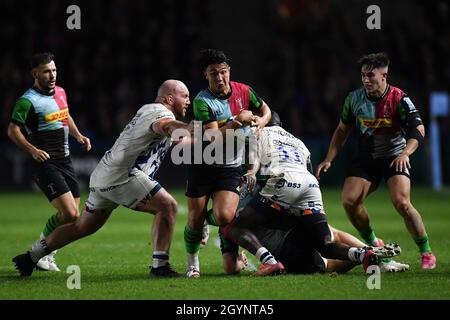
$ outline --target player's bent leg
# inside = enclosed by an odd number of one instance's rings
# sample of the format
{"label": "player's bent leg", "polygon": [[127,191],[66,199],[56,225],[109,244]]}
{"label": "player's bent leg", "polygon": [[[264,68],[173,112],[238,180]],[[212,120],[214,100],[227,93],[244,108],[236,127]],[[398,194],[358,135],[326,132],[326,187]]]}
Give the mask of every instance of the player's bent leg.
{"label": "player's bent leg", "polygon": [[60,224],[63,224],[75,221],[79,216],[79,211],[78,207],[79,201],[78,197],[78,204],[70,191],[65,193],[51,201],[51,203],[58,211],[57,215],[59,220]]}
{"label": "player's bent leg", "polygon": [[61,248],[74,241],[92,234],[101,228],[105,223],[109,217],[112,211],[111,209],[95,210],[91,210],[86,208],[83,213],[77,221],[64,225],[60,226],[45,239],[48,250],[52,251]]}
{"label": "player's bent leg", "polygon": [[327,259],[327,263],[326,272],[329,273],[345,273],[352,269],[356,266],[358,265],[358,263],[350,261],[346,261],[333,259]]}
{"label": "player's bent leg", "polygon": [[432,252],[429,241],[422,218],[418,211],[412,206],[410,199],[410,178],[404,175],[394,175],[389,178],[387,182],[391,198],[394,206],[403,218],[408,231],[410,233],[419,249],[421,262],[423,269],[434,269],[436,266],[436,258]]}
{"label": "player's bent leg", "polygon": [[381,243],[370,226],[370,222],[367,210],[364,206],[364,202],[368,195],[376,189],[377,185],[369,180],[360,177],[350,176],[345,179],[342,195],[342,200],[343,206],[350,221],[357,230],[366,243],[372,245],[380,245]]}
{"label": "player's bent leg", "polygon": [[330,225],[329,224],[330,231],[331,231],[333,235],[334,241],[339,242],[346,244],[351,247],[356,247],[360,248],[365,247],[365,243],[364,243],[354,236],[348,233],[341,230],[335,228]]}
{"label": "player's bent leg", "polygon": [[367,211],[363,204],[370,191],[372,184],[371,182],[365,179],[358,177],[347,177],[345,180],[343,189],[342,194],[342,200],[343,206],[350,220],[354,227],[358,230],[363,230],[369,226],[369,219]]}
{"label": "player's bent leg", "polygon": [[415,238],[422,237],[426,234],[424,225],[422,221],[421,217],[417,210],[413,207],[410,201],[410,180],[408,177],[401,175],[396,175],[389,178],[387,182],[392,202],[397,211],[401,214],[405,222],[407,228],[411,235]]}
{"label": "player's bent leg", "polygon": [[239,200],[239,195],[235,192],[224,190],[220,190],[222,191],[217,191],[213,194],[212,198],[213,202],[213,211],[217,222],[219,226],[223,226],[229,223],[234,219],[236,211],[238,206]]}
{"label": "player's bent leg", "polygon": [[110,215],[111,210],[98,210],[100,211],[90,212],[84,211],[83,215],[75,222],[69,223],[58,227],[46,238],[36,241],[31,250],[24,254],[14,257],[13,261],[16,267],[22,276],[30,276],[38,261],[44,256],[55,250],[60,248],[72,242],[95,232],[102,227]]}
{"label": "player's bent leg", "polygon": [[[74,198],[72,192],[69,191],[64,193],[51,201],[51,204],[58,210],[57,214],[51,217],[48,221],[45,228],[43,233],[41,235],[40,239],[44,238],[50,234],[54,229],[60,225],[71,222],[75,221],[79,216],[79,209],[80,198],[78,197]],[[57,272],[60,270],[56,263],[55,258],[56,250],[41,258],[38,262],[36,266],[38,270],[41,270]]]}
{"label": "player's bent leg", "polygon": [[175,199],[163,188],[159,188],[154,194],[145,198],[135,206],[135,210],[143,212],[147,212],[155,215],[152,230],[152,237],[154,245],[152,257],[152,264],[149,275],[151,278],[170,277],[177,277],[180,275],[173,270],[169,262],[169,253],[175,224],[178,205]]}
{"label": "player's bent leg", "polygon": [[155,250],[160,251],[169,251],[176,219],[177,207],[178,205],[175,199],[163,188],[162,188],[152,196],[144,199],[136,206],[135,210],[154,214],[155,218],[153,223],[152,232]]}

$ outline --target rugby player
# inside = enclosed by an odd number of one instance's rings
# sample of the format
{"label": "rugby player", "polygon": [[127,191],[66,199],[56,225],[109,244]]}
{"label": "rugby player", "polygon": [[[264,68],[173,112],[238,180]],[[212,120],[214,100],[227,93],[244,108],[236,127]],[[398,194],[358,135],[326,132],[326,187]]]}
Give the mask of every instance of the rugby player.
{"label": "rugby player", "polygon": [[348,94],[344,103],[340,121],[334,132],[327,154],[323,162],[318,165],[315,176],[319,178],[322,171],[326,172],[331,166],[332,162],[345,143],[352,130],[356,128],[359,135],[359,149],[345,180],[342,195],[342,202],[350,221],[367,243],[373,245],[379,245],[383,243],[381,239],[377,238],[371,226],[367,210],[363,204],[369,194],[376,190],[383,177],[389,190],[391,200],[395,208],[403,218],[407,229],[418,247],[420,254],[421,265],[423,269],[434,269],[436,265],[436,258],[432,252],[426,230],[420,214],[412,204],[410,198],[411,183],[410,176],[411,165],[409,158],[424,140],[425,129],[418,111],[409,97],[400,89],[391,85],[387,82],[389,59],[385,53],[373,53],[362,57],[359,61],[361,73],[362,86]]}
{"label": "rugby player", "polygon": [[175,129],[185,129],[186,134],[191,134],[193,127],[192,123],[188,125],[175,119],[184,117],[190,103],[188,89],[182,82],[175,80],[166,80],[159,88],[155,103],[145,105],[138,110],[136,115],[126,126],[111,149],[107,151],[91,175],[90,182],[90,192],[83,214],[77,221],[58,227],[49,235],[34,244],[31,251],[14,257],[13,261],[22,276],[30,276],[37,261],[51,251],[62,247],[78,239],[91,234],[95,232],[103,226],[114,209],[120,205],[138,211],[150,213],[155,215],[152,231],[152,238],[154,247],[150,277],[175,277],[179,274],[173,271],[169,263],[169,251],[175,223],[177,208],[177,201],[153,178],[172,142],[171,135]]}
{"label": "rugby player", "polygon": [[[14,106],[8,130],[8,136],[17,146],[31,155],[33,159],[34,180],[57,212],[49,218],[39,238],[43,239],[59,226],[76,220],[79,215],[80,192],[69,151],[68,135],[71,134],[88,152],[91,148],[90,140],[81,134],[69,112],[69,108],[65,91],[62,87],[56,86],[57,72],[54,54],[48,52],[33,55],[31,63],[31,73],[34,80],[33,86],[24,93],[17,101]],[[60,271],[54,259],[55,250],[38,260],[37,267],[42,270]]]}
{"label": "rugby player", "polygon": [[[186,195],[188,199],[188,220],[184,233],[184,237],[187,254],[187,277],[195,278],[200,276],[199,252],[205,218],[213,225],[224,226],[233,220],[239,200],[238,189],[240,182],[241,163],[243,148],[239,148],[231,157],[224,156],[222,163],[216,161],[212,163],[191,164],[188,169],[187,188]],[[230,81],[230,64],[227,57],[222,51],[211,49],[202,50],[201,67],[205,77],[208,81],[208,88],[199,92],[193,102],[193,108],[195,120],[201,121],[205,132],[215,132],[220,131],[226,142],[226,129],[234,130],[244,125],[251,125],[260,130],[270,119],[271,112],[266,103],[246,84]],[[207,211],[208,200],[212,198],[212,210]],[[252,110],[259,115],[252,115]]]}

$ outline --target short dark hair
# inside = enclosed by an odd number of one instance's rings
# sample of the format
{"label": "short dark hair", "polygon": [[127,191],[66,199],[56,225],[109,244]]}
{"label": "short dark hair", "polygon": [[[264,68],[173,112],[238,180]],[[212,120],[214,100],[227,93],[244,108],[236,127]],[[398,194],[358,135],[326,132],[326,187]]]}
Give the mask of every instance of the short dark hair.
{"label": "short dark hair", "polygon": [[37,53],[32,56],[30,63],[30,65],[32,69],[42,64],[47,64],[54,60],[55,58],[53,53],[49,52],[44,52],[40,53]]}
{"label": "short dark hair", "polygon": [[207,67],[212,64],[216,64],[225,63],[230,66],[229,60],[223,51],[215,49],[202,49],[200,53],[200,66],[203,72]]}
{"label": "short dark hair", "polygon": [[388,67],[390,62],[389,58],[387,54],[388,53],[381,52],[377,53],[373,53],[366,55],[362,57],[358,60],[358,63],[361,67],[365,65],[371,70],[377,68],[384,67]]}
{"label": "short dark hair", "polygon": [[268,126],[277,126],[282,127],[282,124],[281,119],[278,113],[277,112],[272,110],[271,117],[270,121],[265,125]]}

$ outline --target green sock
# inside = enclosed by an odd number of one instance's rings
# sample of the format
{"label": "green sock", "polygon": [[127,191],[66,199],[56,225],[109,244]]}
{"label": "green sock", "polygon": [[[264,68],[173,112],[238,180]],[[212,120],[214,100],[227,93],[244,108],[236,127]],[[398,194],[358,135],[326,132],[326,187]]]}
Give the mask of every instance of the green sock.
{"label": "green sock", "polygon": [[215,226],[219,226],[219,225],[216,220],[212,209],[209,209],[206,215],[206,221],[207,221],[209,225]]}
{"label": "green sock", "polygon": [[371,227],[369,226],[368,228],[362,231],[359,231],[359,233],[366,243],[371,245],[375,244],[375,242],[377,239],[375,234]]}
{"label": "green sock", "polygon": [[188,225],[186,225],[184,231],[184,239],[186,251],[191,254],[193,254],[199,251],[200,249],[200,244],[202,237],[202,230],[198,231],[192,231]]}
{"label": "green sock", "polygon": [[46,237],[54,230],[60,225],[59,218],[58,220],[57,214],[55,214],[49,218],[42,233]]}
{"label": "green sock", "polygon": [[420,253],[422,254],[426,252],[431,252],[431,248],[429,243],[429,239],[426,233],[424,236],[413,240],[415,241],[415,242],[419,248]]}

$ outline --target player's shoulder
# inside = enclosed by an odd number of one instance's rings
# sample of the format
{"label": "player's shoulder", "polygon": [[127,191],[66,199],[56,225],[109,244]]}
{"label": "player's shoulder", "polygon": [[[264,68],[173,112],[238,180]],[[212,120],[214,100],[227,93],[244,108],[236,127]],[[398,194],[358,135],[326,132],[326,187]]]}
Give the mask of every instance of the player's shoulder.
{"label": "player's shoulder", "polygon": [[250,88],[250,86],[244,83],[232,81],[230,81],[230,85],[233,91],[234,90],[249,90]]}
{"label": "player's shoulder", "polygon": [[196,96],[195,95],[194,101],[197,100],[203,100],[211,98],[211,95],[209,91],[207,90],[209,89],[204,89],[200,91],[199,91]]}
{"label": "player's shoulder", "polygon": [[390,85],[389,91],[390,90],[389,94],[394,97],[398,99],[400,99],[405,96],[406,96],[405,92],[401,89],[397,87]]}
{"label": "player's shoulder", "polygon": [[37,102],[41,97],[39,93],[35,90],[32,88],[30,88],[22,94],[23,95],[19,97],[16,103],[30,103],[32,104]]}
{"label": "player's shoulder", "polygon": [[212,107],[214,105],[214,101],[218,99],[215,96],[210,93],[208,89],[204,89],[199,92],[195,97],[193,101],[193,105],[194,109],[200,108],[203,107],[208,106]]}
{"label": "player's shoulder", "polygon": [[138,113],[142,114],[142,115],[158,119],[164,117],[171,117],[175,118],[172,111],[167,108],[167,107],[160,103],[155,102],[155,103],[146,104],[141,107],[138,111]]}
{"label": "player's shoulder", "polygon": [[348,96],[350,96],[352,98],[360,98],[366,96],[366,92],[364,86],[361,86],[349,92]]}
{"label": "player's shoulder", "polygon": [[64,94],[64,95],[66,94],[64,88],[63,88],[59,86],[55,86],[55,94]]}

